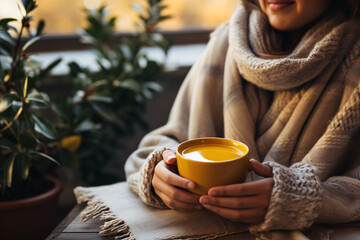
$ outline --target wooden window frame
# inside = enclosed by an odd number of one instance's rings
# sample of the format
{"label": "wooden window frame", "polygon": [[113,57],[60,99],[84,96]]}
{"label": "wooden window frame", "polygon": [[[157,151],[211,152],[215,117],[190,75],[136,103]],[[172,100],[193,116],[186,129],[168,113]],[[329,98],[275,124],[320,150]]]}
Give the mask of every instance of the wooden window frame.
{"label": "wooden window frame", "polygon": [[[35,44],[29,48],[29,52],[46,52],[67,51],[84,50],[88,49],[88,45],[80,42],[80,37],[77,35],[51,35],[47,36],[45,35]],[[161,32],[165,37],[174,41],[174,45],[204,44],[208,42],[210,33],[214,30],[182,30],[178,31],[165,31]],[[118,33],[115,38],[115,42],[120,42],[122,38],[126,37],[131,40],[135,40],[134,33]]]}

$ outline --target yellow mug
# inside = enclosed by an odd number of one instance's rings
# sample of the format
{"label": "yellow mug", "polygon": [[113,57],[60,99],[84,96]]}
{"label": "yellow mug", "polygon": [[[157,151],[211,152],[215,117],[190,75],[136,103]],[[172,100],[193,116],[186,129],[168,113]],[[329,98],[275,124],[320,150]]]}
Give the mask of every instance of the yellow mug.
{"label": "yellow mug", "polygon": [[177,165],[180,176],[191,180],[196,183],[196,188],[190,191],[200,195],[207,195],[209,189],[214,187],[244,182],[247,171],[251,170],[251,165],[249,159],[249,148],[243,143],[234,140],[223,138],[216,138],[210,137],[208,138],[199,138],[186,141],[179,144],[176,150]]}

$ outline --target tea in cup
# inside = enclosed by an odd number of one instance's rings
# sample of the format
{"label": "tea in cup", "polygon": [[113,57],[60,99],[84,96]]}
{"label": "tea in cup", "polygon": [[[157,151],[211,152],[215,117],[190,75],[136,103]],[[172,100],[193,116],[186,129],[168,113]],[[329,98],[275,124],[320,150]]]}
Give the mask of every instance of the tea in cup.
{"label": "tea in cup", "polygon": [[177,147],[176,154],[179,175],[196,183],[196,188],[191,191],[197,194],[204,195],[208,194],[208,190],[213,187],[239,183],[243,182],[246,176],[247,171],[251,170],[251,165],[249,159],[249,148],[243,143],[234,140],[223,138],[198,138],[183,142]]}

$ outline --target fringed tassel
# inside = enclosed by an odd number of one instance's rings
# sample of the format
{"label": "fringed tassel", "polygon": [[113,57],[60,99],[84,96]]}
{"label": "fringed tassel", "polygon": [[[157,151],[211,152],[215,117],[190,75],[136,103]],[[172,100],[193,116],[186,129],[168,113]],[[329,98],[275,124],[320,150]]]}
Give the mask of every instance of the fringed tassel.
{"label": "fringed tassel", "polygon": [[77,187],[74,189],[74,193],[76,197],[77,201],[78,205],[79,204],[90,201],[90,200],[94,198],[94,195],[90,194],[91,193],[84,188],[82,187]]}
{"label": "fringed tassel", "polygon": [[113,239],[132,240],[136,240],[131,233],[129,228],[123,220],[117,218],[117,216],[109,210],[109,208],[104,205],[104,203],[97,199],[94,199],[94,196],[92,195],[82,187],[77,187],[74,192],[79,203],[87,202],[87,206],[82,212],[80,216],[81,221],[85,222],[91,219],[100,218],[104,223],[101,227],[100,235],[103,236],[109,237]]}
{"label": "fringed tassel", "polygon": [[83,210],[80,217],[81,217],[81,221],[85,222],[90,219],[92,218],[94,219],[99,217],[105,212],[109,210],[109,208],[104,205],[101,201],[96,200],[92,200],[88,202],[88,206]]}

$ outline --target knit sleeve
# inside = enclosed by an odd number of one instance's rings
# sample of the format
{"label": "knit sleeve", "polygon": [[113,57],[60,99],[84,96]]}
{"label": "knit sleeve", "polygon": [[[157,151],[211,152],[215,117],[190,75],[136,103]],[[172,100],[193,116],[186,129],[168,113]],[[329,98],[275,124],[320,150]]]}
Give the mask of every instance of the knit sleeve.
{"label": "knit sleeve", "polygon": [[321,191],[321,183],[316,174],[316,168],[307,163],[296,163],[290,167],[286,167],[276,162],[267,162],[263,164],[272,167],[274,183],[272,194],[267,213],[264,222],[260,224],[252,226],[251,230],[253,233],[266,232],[270,230],[279,230],[283,229],[290,230],[295,230],[304,229],[312,225],[315,219],[318,215],[322,206]]}
{"label": "knit sleeve", "polygon": [[149,155],[139,171],[132,174],[128,176],[127,181],[132,191],[137,194],[142,201],[151,206],[161,208],[165,208],[166,206],[162,201],[156,194],[152,186],[152,180],[154,173],[155,168],[158,163],[162,160],[162,153],[168,148],[159,148],[155,150]]}

